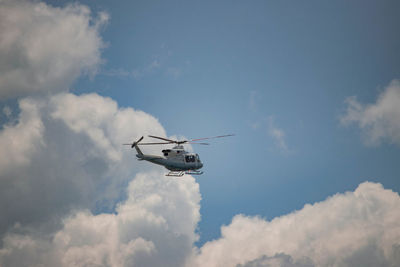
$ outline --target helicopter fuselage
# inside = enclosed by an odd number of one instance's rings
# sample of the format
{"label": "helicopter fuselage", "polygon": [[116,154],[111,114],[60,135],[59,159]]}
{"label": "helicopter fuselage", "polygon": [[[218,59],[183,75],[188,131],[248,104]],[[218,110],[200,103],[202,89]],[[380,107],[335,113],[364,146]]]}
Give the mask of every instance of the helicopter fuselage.
{"label": "helicopter fuselage", "polygon": [[135,147],[138,153],[136,155],[139,160],[145,160],[155,164],[162,165],[167,169],[171,171],[182,171],[197,170],[203,167],[203,165],[199,158],[198,154],[185,151],[181,145],[173,147],[175,148],[162,150],[164,156],[160,156],[145,154],[143,154],[137,144]]}

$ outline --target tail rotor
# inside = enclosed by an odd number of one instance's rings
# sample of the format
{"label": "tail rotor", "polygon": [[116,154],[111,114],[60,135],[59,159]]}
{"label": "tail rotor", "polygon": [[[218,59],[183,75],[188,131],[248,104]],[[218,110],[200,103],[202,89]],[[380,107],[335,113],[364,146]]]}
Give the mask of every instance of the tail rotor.
{"label": "tail rotor", "polygon": [[131,144],[122,144],[125,145],[130,145],[132,149],[133,148],[136,147],[137,144],[143,140],[144,136],[142,136],[138,141],[134,142]]}
{"label": "tail rotor", "polygon": [[144,136],[142,136],[139,140],[133,143],[132,142],[131,148],[135,147],[139,142],[143,140]]}

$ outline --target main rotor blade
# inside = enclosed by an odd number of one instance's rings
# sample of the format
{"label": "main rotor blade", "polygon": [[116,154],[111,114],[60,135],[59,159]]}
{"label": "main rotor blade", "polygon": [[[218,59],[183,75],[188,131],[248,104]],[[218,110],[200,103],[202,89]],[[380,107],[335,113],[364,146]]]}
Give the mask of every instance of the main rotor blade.
{"label": "main rotor blade", "polygon": [[[158,139],[170,142],[171,143],[181,144],[195,142],[202,140],[210,139],[221,138],[225,137],[234,136],[234,134],[229,134],[227,135],[223,135],[211,137],[201,138],[189,140],[184,140],[178,141],[165,138],[151,135],[149,135],[149,137]],[[209,145],[208,143],[191,143],[194,144],[198,144]]]}
{"label": "main rotor blade", "polygon": [[209,145],[209,143],[202,143],[192,142],[188,142],[188,144],[192,144],[205,145]]}
{"label": "main rotor blade", "polygon": [[189,140],[192,141],[196,141],[209,139],[220,138],[225,137],[234,136],[234,134],[227,134],[229,135],[224,135],[212,137],[201,138]]}
{"label": "main rotor blade", "polygon": [[177,141],[169,139],[161,137],[156,136],[148,135],[149,137],[158,139],[171,142],[175,143]]}
{"label": "main rotor blade", "polygon": [[152,143],[141,143],[137,145],[157,145],[168,144],[172,144],[175,142],[163,142],[165,143],[159,142],[156,142]]}
{"label": "main rotor blade", "polygon": [[[174,142],[165,142],[163,143],[159,142],[156,142],[152,143],[140,143],[136,145],[155,145],[170,144],[174,144]],[[130,146],[133,144],[122,144],[125,145],[130,145]]]}

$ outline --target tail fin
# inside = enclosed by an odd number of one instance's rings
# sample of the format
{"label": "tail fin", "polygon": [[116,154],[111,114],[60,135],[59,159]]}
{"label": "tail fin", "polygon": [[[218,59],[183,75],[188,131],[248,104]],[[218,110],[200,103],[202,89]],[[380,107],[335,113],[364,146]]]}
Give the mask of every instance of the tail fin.
{"label": "tail fin", "polygon": [[142,156],[143,156],[143,154],[137,145],[140,141],[141,142],[144,137],[142,136],[138,141],[131,143],[133,144],[128,143],[130,144],[122,144],[124,145],[128,145],[132,147],[130,148],[135,148],[137,152],[139,157]]}
{"label": "tail fin", "polygon": [[136,150],[139,156],[143,156],[143,154],[141,150],[140,149],[137,144],[141,141],[143,141],[141,140],[145,137],[142,136],[139,140],[133,143],[132,142],[131,148],[133,148],[133,146]]}

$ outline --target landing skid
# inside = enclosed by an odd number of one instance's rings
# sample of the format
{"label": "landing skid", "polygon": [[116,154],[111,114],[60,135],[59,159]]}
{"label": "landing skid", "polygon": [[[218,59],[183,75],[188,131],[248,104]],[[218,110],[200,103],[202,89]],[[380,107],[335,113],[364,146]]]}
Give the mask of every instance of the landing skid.
{"label": "landing skid", "polygon": [[185,174],[192,175],[200,175],[204,173],[202,171],[190,170],[188,171],[186,171]]}
{"label": "landing skid", "polygon": [[200,175],[204,173],[202,171],[190,170],[188,171],[170,171],[170,172],[166,174],[166,176],[181,177],[185,174],[190,175]]}
{"label": "landing skid", "polygon": [[170,172],[165,175],[167,176],[180,177],[184,175],[186,173],[183,171],[170,171]]}

